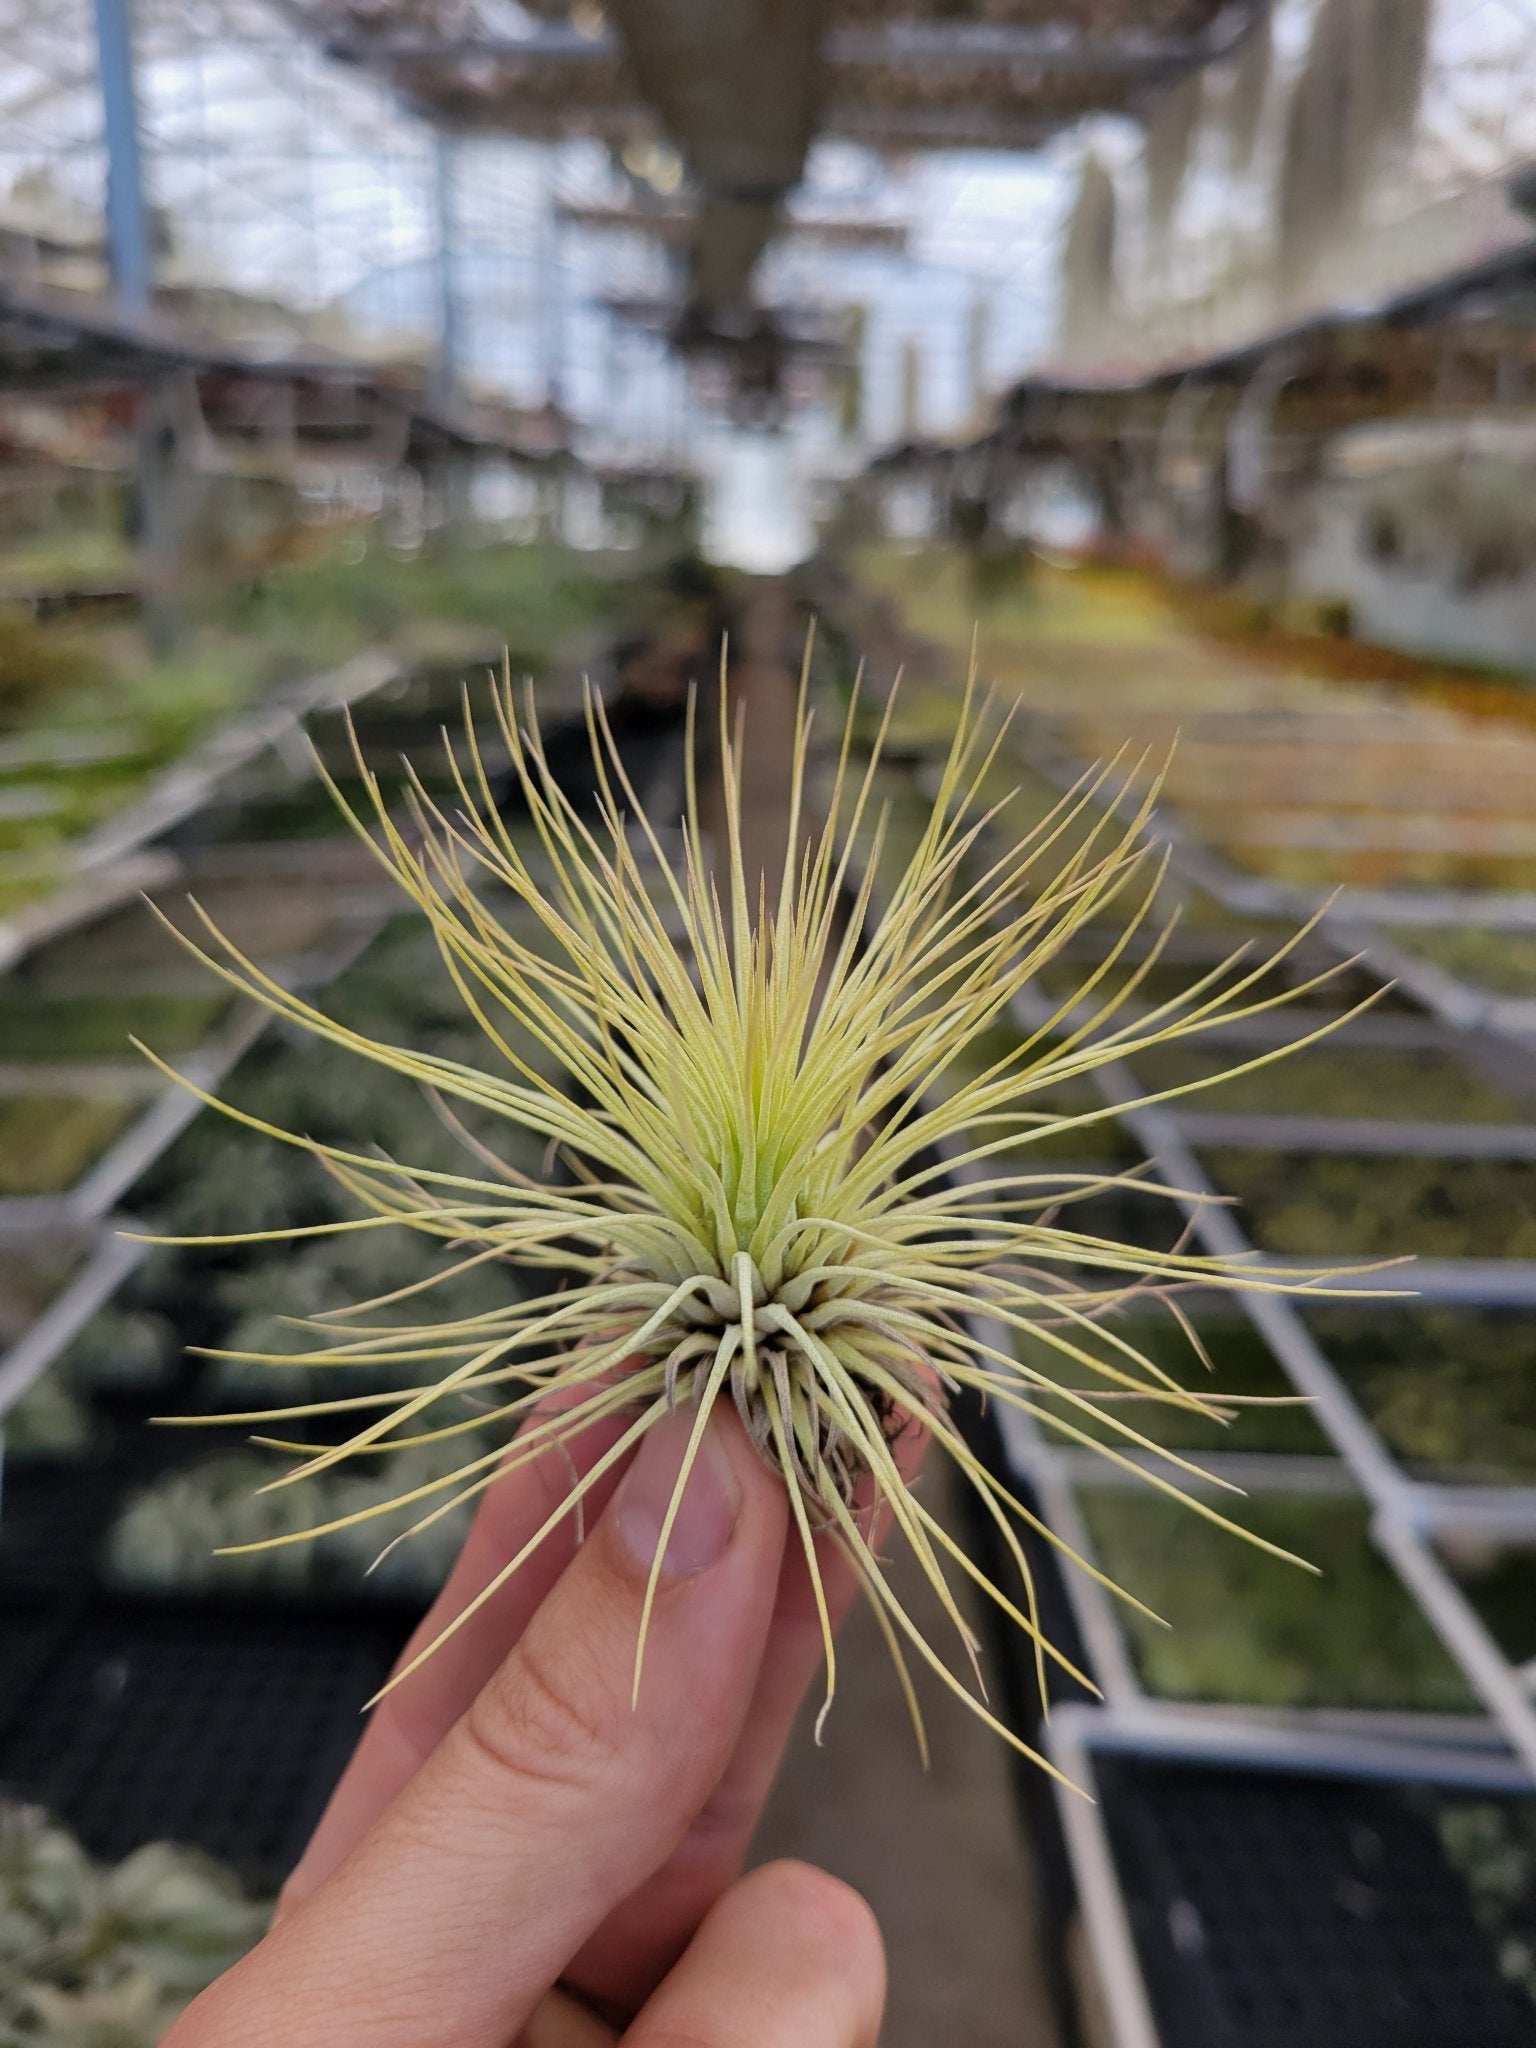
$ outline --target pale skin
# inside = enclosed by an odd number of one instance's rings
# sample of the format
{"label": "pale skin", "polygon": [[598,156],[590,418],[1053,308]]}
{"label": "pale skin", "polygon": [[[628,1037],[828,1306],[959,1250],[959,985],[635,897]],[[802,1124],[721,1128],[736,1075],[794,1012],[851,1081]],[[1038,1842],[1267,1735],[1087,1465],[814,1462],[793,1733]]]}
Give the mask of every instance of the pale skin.
{"label": "pale skin", "polygon": [[[764,1469],[725,1403],[710,1426],[666,1551],[637,1704],[630,1697],[646,1579],[691,1418],[679,1415],[652,1432],[629,1467],[590,1497],[583,1542],[569,1523],[374,1712],[262,1943],[196,2001],[166,2039],[176,2048],[610,2048],[874,2048],[885,1990],[882,1943],[868,1906],[847,1886],[808,1866],[783,1862],[739,1874],[801,1700],[822,1667],[822,1635],[782,1483]],[[403,1661],[436,1635],[525,1543],[571,1486],[619,1434],[608,1424],[508,1475],[486,1497],[454,1572]],[[832,1554],[821,1565],[835,1618],[856,1595],[850,1571]]]}

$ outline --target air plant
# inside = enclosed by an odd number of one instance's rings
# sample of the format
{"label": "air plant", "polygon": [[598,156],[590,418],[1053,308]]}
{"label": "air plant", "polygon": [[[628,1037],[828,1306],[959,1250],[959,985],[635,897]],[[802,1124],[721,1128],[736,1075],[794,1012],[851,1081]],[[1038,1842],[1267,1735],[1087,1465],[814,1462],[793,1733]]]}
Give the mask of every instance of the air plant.
{"label": "air plant", "polygon": [[260,1939],[270,1914],[265,1905],[247,1897],[230,1870],[193,1850],[161,1842],[144,1845],[115,1867],[94,1862],[66,1830],[39,1810],[0,1799],[0,2041],[15,2048],[152,2048],[186,2004]]}
{"label": "air plant", "polygon": [[[373,1594],[426,1604],[445,1578],[464,1537],[462,1518],[440,1520],[419,1543],[396,1547],[377,1570],[367,1520],[349,1520],[354,1510],[398,1498],[401,1492],[452,1469],[461,1449],[453,1443],[413,1447],[388,1460],[347,1464],[314,1483],[315,1498],[289,1491],[262,1491],[266,1467],[253,1451],[224,1452],[161,1476],[127,1501],[107,1535],[102,1566],[110,1583],[138,1591],[165,1592],[201,1588],[299,1592],[345,1584],[361,1569]],[[319,1508],[343,1524],[331,1537],[293,1547],[264,1547],[253,1539],[306,1529]],[[232,1557],[215,1549],[238,1536],[243,1539],[240,1554]]]}
{"label": "air plant", "polygon": [[[1043,1695],[1048,1661],[1082,1679],[1041,1628],[1022,1531],[1065,1548],[974,1450],[950,1409],[964,1395],[1051,1417],[1051,1426],[1223,1528],[1238,1527],[1178,1476],[1199,1470],[1136,1428],[1142,1401],[1229,1416],[1218,1395],[1188,1389],[1116,1330],[1109,1313],[1133,1294],[1169,1305],[1191,1288],[1322,1286],[1175,1248],[1149,1251],[1073,1227],[1073,1205],[1144,1178],[1050,1166],[1110,1110],[1039,1107],[1099,1064],[1307,993],[1263,986],[1273,959],[1235,973],[1229,960],[1130,1022],[1114,1019],[1159,947],[1126,969],[1127,949],[1153,912],[1162,870],[1145,846],[1156,786],[1114,816],[1112,769],[1089,779],[1015,845],[1002,838],[1005,725],[968,685],[925,825],[882,882],[882,807],[871,798],[890,709],[866,754],[858,692],[839,739],[819,756],[802,685],[781,881],[750,875],[742,845],[740,742],[722,705],[718,746],[724,825],[707,841],[690,711],[686,811],[675,839],[646,817],[594,698],[588,709],[599,814],[589,825],[549,772],[530,691],[522,723],[509,677],[490,687],[490,710],[521,792],[517,837],[499,815],[468,692],[462,745],[445,739],[458,797],[449,809],[413,777],[405,823],[369,774],[375,817],[347,816],[428,921],[449,976],[485,1039],[479,1064],[423,1052],[348,1028],[265,975],[206,919],[213,971],[278,1015],[428,1090],[465,1143],[464,1170],[417,1169],[366,1148],[317,1142],[222,1103],[228,1115],[320,1159],[362,1213],[241,1241],[409,1229],[451,1254],[442,1276],[515,1266],[542,1278],[488,1311],[434,1314],[430,1277],[309,1320],[312,1348],[245,1356],[355,1384],[387,1370],[389,1386],[212,1421],[346,1425],[341,1442],[265,1438],[300,1461],[271,1482],[278,1489],[415,1443],[471,1447],[447,1472],[344,1519],[420,1510],[409,1535],[600,1420],[618,1419],[618,1437],[445,1636],[494,1593],[665,1416],[692,1413],[673,1515],[712,1412],[729,1402],[784,1489],[824,1624],[828,1705],[837,1671],[820,1570],[825,1548],[849,1560],[885,1634],[922,1739],[907,1658],[926,1664],[1008,1742],[1034,1755],[987,1707],[954,1576],[969,1580],[1030,1639]],[[1124,902],[1126,931],[1014,1047],[954,1085],[940,1085],[1074,935]],[[920,1435],[954,1462],[1019,1573],[1016,1595],[983,1570],[922,1499],[905,1441]],[[880,1545],[885,1527],[909,1544],[976,1673],[974,1694],[895,1591]],[[535,1178],[503,1163],[496,1125],[539,1136],[565,1170]],[[639,1687],[654,1575],[635,1657]]]}
{"label": "air plant", "polygon": [[1064,233],[1061,266],[1062,291],[1059,340],[1065,350],[1084,346],[1101,337],[1115,310],[1118,201],[1113,175],[1098,155],[1090,151],[1084,159],[1078,189]]}

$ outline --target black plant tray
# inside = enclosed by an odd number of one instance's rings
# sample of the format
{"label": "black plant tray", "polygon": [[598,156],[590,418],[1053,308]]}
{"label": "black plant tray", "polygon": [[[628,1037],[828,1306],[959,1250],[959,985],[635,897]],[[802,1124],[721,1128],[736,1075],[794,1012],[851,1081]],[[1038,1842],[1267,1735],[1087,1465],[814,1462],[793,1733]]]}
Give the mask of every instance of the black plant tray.
{"label": "black plant tray", "polygon": [[[1043,1959],[1063,2039],[1076,2039],[1075,1989],[1067,1961],[1076,1905],[1075,1885],[1052,1782],[1035,1763],[1009,1751],[1013,1788],[1031,1846],[1037,1905],[1044,1922]],[[985,1640],[988,1683],[1009,1726],[1037,1748],[1044,1744],[1044,1717],[1035,1660],[1024,1634],[989,1602],[978,1602],[978,1616]],[[1083,1670],[1089,1669],[1058,1553],[1015,1519],[1014,1528],[1031,1568],[1039,1623],[1046,1637]],[[994,1411],[971,1393],[958,1399],[953,1413],[971,1449],[994,1476],[1030,1511],[1041,1515],[1043,1507],[1027,1480],[1008,1464]],[[994,1523],[967,1485],[959,1489],[960,1509],[971,1554],[1000,1587],[1020,1602],[1021,1592],[1017,1567]],[[1046,1665],[1050,1704],[1090,1702],[1092,1696],[1053,1663]]]}
{"label": "black plant tray", "polygon": [[0,1787],[57,1811],[93,1854],[115,1861],[149,1840],[170,1840],[199,1847],[229,1863],[254,1889],[274,1889],[296,1861],[362,1728],[360,1710],[387,1675],[409,1628],[399,1617],[312,1608],[303,1613],[241,1612],[226,1603],[141,1601],[92,1594],[65,1611],[20,1603],[0,1607]]}
{"label": "black plant tray", "polygon": [[164,1427],[155,1418],[184,1411],[186,1405],[175,1389],[201,1361],[184,1361],[170,1387],[147,1393],[113,1390],[93,1394],[86,1399],[93,1425],[90,1446],[68,1457],[9,1454],[0,1475],[0,1596],[27,1585],[83,1587],[95,1578],[101,1546],[122,1504],[178,1465],[248,1447],[251,1431],[244,1427],[181,1429]]}
{"label": "black plant tray", "polygon": [[1529,2048],[1536,2040],[1536,2003],[1500,1974],[1494,1940],[1476,1921],[1465,1881],[1448,1858],[1424,1800],[1410,1786],[1105,1755],[1098,1764],[1102,1805],[1160,2034],[1168,2048]]}
{"label": "black plant tray", "polygon": [[20,1589],[79,1588],[90,1576],[101,1537],[109,1526],[130,1479],[110,1437],[82,1455],[68,1459],[8,1457],[0,1484],[0,1598]]}
{"label": "black plant tray", "polygon": [[105,1575],[106,1544],[118,1515],[132,1498],[176,1470],[218,1456],[250,1451],[250,1431],[245,1428],[157,1428],[150,1418],[159,1408],[118,1396],[111,1401],[112,1429],[89,1455],[72,1460],[17,1460],[7,1469],[0,1497],[0,1601],[11,1595],[94,1595],[134,1602],[149,1610],[195,1602],[200,1609],[251,1619],[280,1620],[287,1615],[387,1619],[407,1634],[425,1610],[426,1601],[394,1589],[377,1590],[363,1575],[312,1585],[240,1583],[183,1590],[115,1586]]}

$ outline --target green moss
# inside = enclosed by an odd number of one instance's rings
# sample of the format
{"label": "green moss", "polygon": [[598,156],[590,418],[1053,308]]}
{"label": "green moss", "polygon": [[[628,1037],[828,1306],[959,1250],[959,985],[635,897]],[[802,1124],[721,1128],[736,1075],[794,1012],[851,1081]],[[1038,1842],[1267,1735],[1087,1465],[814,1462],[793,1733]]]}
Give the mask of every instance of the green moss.
{"label": "green moss", "polygon": [[[1382,1047],[1352,1051],[1344,1043],[1327,1043],[1293,1052],[1254,1071],[1205,1088],[1181,1100],[1178,1106],[1195,1112],[1499,1123],[1528,1121],[1534,1107],[1506,1093],[1450,1052]],[[1166,1045],[1135,1056],[1136,1077],[1150,1091],[1186,1086],[1249,1056],[1240,1048],[1193,1044]]]}
{"label": "green moss", "polygon": [[[1092,1115],[1095,1120],[1021,1148],[1011,1164],[1026,1168],[1046,1158],[1113,1164],[1121,1171],[1138,1163],[1143,1155],[1124,1132],[1087,1079],[1074,1079],[1020,1093],[1010,1108],[1010,1113],[1066,1118]],[[996,1062],[1007,1057],[1021,1043],[1018,1031],[1004,1020],[981,1033],[956,1055],[934,1086],[936,1093],[944,1097],[985,1074]],[[1001,1126],[996,1133],[978,1133],[978,1140],[1005,1135]]]}
{"label": "green moss", "polygon": [[[197,819],[197,836],[202,843],[267,845],[286,840],[309,840],[343,836],[352,831],[330,793],[319,783],[305,786],[288,795],[221,802]],[[363,785],[353,779],[342,785],[346,798],[366,816],[371,814],[371,805]]]}
{"label": "green moss", "polygon": [[69,590],[117,582],[132,583],[136,574],[136,558],[130,542],[122,530],[104,525],[82,525],[72,521],[66,529],[8,542],[3,553],[4,585],[9,589],[30,594],[40,591]]}
{"label": "green moss", "polygon": [[[1372,996],[1375,1009],[1404,1009],[1403,998],[1383,993],[1380,979],[1361,972],[1337,967],[1319,987],[1301,992],[1329,963],[1305,956],[1279,962],[1237,1000],[1247,1003],[1272,1000],[1292,992],[1300,1013],[1317,1021],[1314,1012],[1343,1013]],[[1215,977],[1215,963],[1195,963],[1177,959],[1159,960],[1145,969],[1137,980],[1135,963],[1118,963],[1094,991],[1097,999],[1124,990],[1127,1004],[1141,1010],[1186,1001],[1209,974],[1213,977],[1197,999],[1202,1003],[1227,995],[1262,963],[1264,950],[1256,946],[1249,957]],[[1093,962],[1075,957],[1052,962],[1041,978],[1046,987],[1060,996],[1074,995],[1093,971]]]}
{"label": "green moss", "polygon": [[353,531],[299,563],[274,570],[235,603],[227,624],[240,634],[289,644],[345,621],[358,641],[385,641],[410,624],[433,620],[484,627],[488,637],[504,641],[526,660],[545,658],[601,609],[623,611],[626,594],[594,559],[554,545],[435,546],[407,553],[389,546],[380,535]]}
{"label": "green moss", "polygon": [[1011,675],[1010,656],[1033,651],[1040,667],[1049,668],[1053,643],[1105,643],[1123,659],[1128,649],[1157,641],[1166,632],[1166,608],[1148,586],[1114,571],[1035,563],[998,586],[979,587],[964,550],[936,543],[916,547],[883,542],[859,548],[854,565],[861,583],[898,601],[904,621],[912,631],[939,644],[963,676],[978,625],[982,674],[988,680],[1001,669]]}
{"label": "green moss", "polygon": [[81,638],[69,630],[38,623],[26,610],[7,604],[0,604],[0,723],[12,725],[43,703],[56,703],[63,694],[83,688],[101,674],[101,663]]}
{"label": "green moss", "polygon": [[1287,1708],[1341,1708],[1470,1712],[1475,1704],[1463,1678],[1400,1582],[1369,1543],[1367,1509],[1355,1500],[1262,1496],[1234,1504],[1234,1519],[1321,1568],[1321,1580],[1215,1528],[1174,1502],[1137,1491],[1085,1488],[1082,1503],[1100,1566],[1172,1625],[1162,1629],[1116,1603],[1139,1673],[1149,1692],[1165,1698]]}
{"label": "green moss", "polygon": [[1499,1544],[1474,1537],[1445,1537],[1439,1546],[1446,1562],[1473,1607],[1507,1659],[1516,1666],[1528,1665],[1536,1655],[1536,1546]]}
{"label": "green moss", "polygon": [[1304,1319],[1389,1448],[1412,1467],[1469,1482],[1518,1483],[1536,1479],[1536,1336],[1528,1312],[1405,1306],[1339,1307],[1306,1310]]}
{"label": "green moss", "polygon": [[1415,927],[1391,926],[1383,934],[1392,944],[1453,975],[1503,996],[1536,998],[1536,932],[1493,930],[1465,924],[1452,926]]}
{"label": "green moss", "polygon": [[0,1097],[0,1196],[52,1195],[67,1191],[123,1130],[136,1112],[133,1102],[121,1099],[41,1094]]}
{"label": "green moss", "polygon": [[[1198,1331],[1213,1368],[1208,1370],[1171,1314],[1139,1313],[1115,1317],[1105,1327],[1201,1397],[1242,1397],[1287,1405],[1237,1406],[1228,1425],[1155,1399],[1116,1399],[1108,1406],[1114,1415],[1152,1441],[1184,1453],[1249,1452],[1328,1455],[1330,1443],[1248,1318],[1230,1313],[1198,1316]],[[1098,1394],[1112,1387],[1037,1339],[1024,1341],[1020,1356],[1058,1380]],[[1120,1449],[1125,1445],[1115,1431],[1085,1422],[1081,1411],[1044,1397],[1041,1405],[1048,1411],[1058,1408],[1073,1427]],[[1101,1340],[1083,1347],[1118,1369],[1127,1369],[1124,1358]]]}
{"label": "green moss", "polygon": [[202,1043],[229,1002],[223,993],[193,996],[146,995],[121,997],[17,995],[8,993],[0,1004],[0,1060],[40,1060],[119,1056],[136,1058],[128,1039],[136,1035],[158,1051],[169,1054],[189,1050]]}
{"label": "green moss", "polygon": [[[1240,1219],[1262,1249],[1284,1255],[1337,1261],[1353,1257],[1536,1258],[1536,1210],[1531,1201],[1531,1165],[1523,1161],[1418,1158],[1399,1154],[1384,1158],[1211,1149],[1203,1156],[1218,1189],[1241,1200]],[[1412,1273],[1404,1273],[1404,1286],[1412,1288]]]}
{"label": "green moss", "polygon": [[48,897],[58,885],[64,871],[64,862],[36,864],[29,859],[23,872],[5,873],[0,870],[0,917],[8,917],[32,904]]}
{"label": "green moss", "polygon": [[[30,774],[36,788],[12,793],[12,810],[0,804],[0,853],[22,867],[0,879],[0,915],[47,895],[68,867],[68,848],[81,832],[130,803],[157,767],[173,761],[208,730],[297,676],[314,673],[382,640],[455,665],[452,678],[434,671],[380,697],[381,734],[402,720],[417,727],[419,751],[434,756],[438,719],[456,711],[462,668],[501,642],[512,647],[514,669],[542,672],[569,642],[657,613],[655,594],[615,576],[609,566],[561,547],[447,546],[404,557],[371,534],[354,531],[252,584],[225,577],[172,663],[157,663],[125,653],[125,643],[38,624],[22,611],[0,605],[0,728],[35,725],[45,708],[51,728],[66,743],[106,728],[121,742],[113,759],[84,762],[76,770]],[[269,810],[235,812],[233,836],[303,838],[339,830],[328,804],[277,798]],[[680,600],[669,594],[663,608],[676,615]]]}
{"label": "green moss", "polygon": [[135,661],[117,664],[109,680],[78,699],[72,709],[77,722],[95,725],[106,719],[126,724],[148,763],[166,765],[188,749],[208,731],[266,693],[270,686],[333,659],[319,646],[288,661],[271,662],[257,644],[232,645],[203,637],[170,662]]}

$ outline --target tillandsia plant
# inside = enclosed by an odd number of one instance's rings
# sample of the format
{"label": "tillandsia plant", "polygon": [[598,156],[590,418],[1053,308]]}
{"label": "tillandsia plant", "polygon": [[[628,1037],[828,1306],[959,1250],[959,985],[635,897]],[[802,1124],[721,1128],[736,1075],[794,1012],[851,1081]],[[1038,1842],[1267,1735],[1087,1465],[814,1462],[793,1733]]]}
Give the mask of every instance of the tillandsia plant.
{"label": "tillandsia plant", "polygon": [[[1145,845],[1155,788],[1117,821],[1097,777],[1019,843],[997,846],[1007,810],[984,799],[1000,771],[1005,725],[968,686],[933,801],[909,854],[882,861],[887,822],[874,793],[889,712],[864,752],[857,695],[839,739],[818,757],[802,684],[782,880],[770,893],[742,854],[740,745],[722,706],[718,754],[724,826],[706,839],[692,716],[681,834],[659,832],[635,795],[595,697],[588,702],[599,817],[589,825],[549,772],[530,693],[523,721],[508,678],[488,693],[524,810],[514,831],[500,814],[469,693],[463,744],[447,743],[458,798],[438,804],[413,775],[404,824],[366,770],[375,817],[348,816],[429,922],[448,973],[485,1039],[477,1065],[357,1034],[269,979],[209,924],[215,972],[277,1014],[429,1090],[464,1136],[465,1171],[418,1170],[365,1149],[318,1144],[232,1108],[228,1113],[320,1158],[362,1213],[257,1239],[399,1228],[426,1234],[452,1255],[442,1275],[515,1265],[536,1284],[482,1314],[433,1317],[430,1278],[313,1320],[313,1349],[244,1356],[357,1381],[388,1368],[388,1387],[220,1421],[344,1418],[351,1432],[331,1445],[267,1439],[300,1459],[275,1487],[416,1443],[465,1442],[463,1462],[363,1514],[419,1512],[406,1535],[602,1418],[620,1420],[618,1438],[480,1598],[485,1601],[649,1430],[679,1408],[694,1416],[673,1514],[712,1411],[731,1402],[765,1463],[781,1476],[823,1618],[829,1702],[837,1668],[818,1564],[825,1544],[852,1561],[916,1712],[907,1656],[926,1662],[999,1733],[1026,1749],[988,1708],[953,1577],[972,1580],[1031,1640],[1043,1691],[1046,1659],[1083,1678],[1042,1632],[1021,1528],[1063,1546],[991,1471],[955,1424],[952,1400],[977,1395],[1019,1408],[1228,1528],[1193,1467],[1137,1430],[1136,1402],[1172,1403],[1226,1417],[1219,1395],[1188,1389],[1113,1327],[1128,1293],[1178,1304],[1190,1288],[1323,1285],[1321,1277],[1264,1276],[1187,1249],[1145,1250],[1072,1227],[1073,1204],[1144,1177],[1050,1170],[1078,1129],[1111,1111],[1054,1112],[1049,1096],[1108,1060],[1271,1008],[1306,989],[1266,993],[1267,963],[1213,969],[1177,1000],[1115,1019],[1159,950],[1128,967],[1130,941],[1153,914],[1161,871]],[[1124,927],[1079,988],[999,1058],[955,1082],[977,1043],[1067,941],[1125,900]],[[1018,1573],[1017,1598],[985,1573],[915,1491],[901,1438],[924,1432],[970,1485]],[[973,1667],[974,1692],[894,1591],[876,1531],[887,1525],[909,1544]],[[453,1104],[478,1120],[537,1133],[566,1170],[531,1179],[463,1125]]]}

